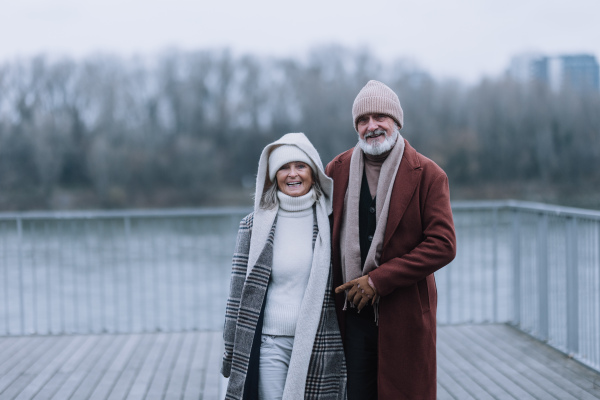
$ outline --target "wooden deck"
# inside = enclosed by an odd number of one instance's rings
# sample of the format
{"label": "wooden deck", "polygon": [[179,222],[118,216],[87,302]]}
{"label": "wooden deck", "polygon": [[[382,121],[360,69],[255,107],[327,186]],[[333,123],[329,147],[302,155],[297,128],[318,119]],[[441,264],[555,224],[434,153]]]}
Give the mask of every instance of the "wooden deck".
{"label": "wooden deck", "polygon": [[475,399],[479,400],[492,399],[554,399],[567,400],[600,399],[600,374],[591,370],[552,348],[507,325],[464,325],[460,326],[438,326],[438,399]]}
{"label": "wooden deck", "polygon": [[[220,332],[172,333],[70,336],[0,337],[0,399],[90,399],[94,400],[139,399],[222,399],[225,381],[219,373],[222,344]],[[584,367],[558,352],[505,325],[466,325],[462,326],[440,326],[438,330],[438,399],[600,399],[600,375]]]}

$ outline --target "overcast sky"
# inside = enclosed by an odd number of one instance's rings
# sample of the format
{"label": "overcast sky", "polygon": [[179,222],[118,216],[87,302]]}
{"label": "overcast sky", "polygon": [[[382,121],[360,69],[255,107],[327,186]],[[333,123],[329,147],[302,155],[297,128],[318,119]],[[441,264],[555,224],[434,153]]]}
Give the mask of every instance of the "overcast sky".
{"label": "overcast sky", "polygon": [[453,77],[472,82],[484,76],[496,76],[504,70],[513,54],[532,50],[553,54],[585,52],[600,56],[600,0],[445,0],[375,0],[367,1],[345,0],[304,0],[298,1],[266,0],[5,0],[0,6],[0,62],[41,53],[83,56],[99,51],[128,55],[138,54],[151,55],[169,47],[184,49],[199,49],[229,47],[238,53],[281,55],[303,54],[313,45],[337,43],[351,47],[368,47],[382,59],[409,58],[438,77]]}

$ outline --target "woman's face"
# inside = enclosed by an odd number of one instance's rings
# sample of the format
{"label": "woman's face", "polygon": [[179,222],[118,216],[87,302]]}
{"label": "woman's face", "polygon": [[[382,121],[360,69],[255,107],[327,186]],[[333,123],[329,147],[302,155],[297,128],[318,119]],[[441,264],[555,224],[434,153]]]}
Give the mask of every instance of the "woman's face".
{"label": "woman's face", "polygon": [[284,165],[277,171],[276,176],[277,184],[280,191],[287,195],[294,197],[301,196],[309,192],[313,184],[312,171],[309,165],[303,162],[295,161],[296,162],[291,162]]}

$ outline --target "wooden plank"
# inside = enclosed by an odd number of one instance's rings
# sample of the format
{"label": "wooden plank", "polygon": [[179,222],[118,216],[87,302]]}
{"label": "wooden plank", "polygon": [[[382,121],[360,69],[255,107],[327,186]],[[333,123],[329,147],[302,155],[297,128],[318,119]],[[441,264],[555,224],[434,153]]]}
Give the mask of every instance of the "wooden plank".
{"label": "wooden plank", "polygon": [[157,338],[157,334],[143,334],[138,345],[133,352],[130,358],[124,368],[120,373],[118,379],[113,387],[107,400],[122,400],[126,398],[135,380],[141,369],[144,362],[155,342]]}
{"label": "wooden plank", "polygon": [[109,335],[98,335],[98,340],[96,344],[77,367],[64,382],[58,390],[51,398],[54,400],[62,400],[71,398],[77,390],[83,383],[90,372],[99,361],[108,354],[111,354],[110,350],[115,341],[123,340],[125,337]]}
{"label": "wooden plank", "polygon": [[438,377],[438,386],[440,381],[444,387],[449,394],[455,399],[460,400],[468,400],[473,398],[463,387],[460,382],[454,379],[447,371],[450,369],[447,364],[443,361],[438,360],[438,367],[437,371]]}
{"label": "wooden plank", "polygon": [[[503,387],[496,382],[499,375],[497,371],[489,368],[490,358],[486,353],[473,346],[463,346],[464,341],[456,340],[446,332],[442,330],[438,334],[439,340],[443,340],[447,342],[447,346],[438,347],[438,352],[446,355],[447,359],[452,360],[456,366],[456,360],[462,360],[461,364],[469,376],[494,399],[514,399],[513,395],[507,392],[507,388]],[[532,396],[527,397],[516,397],[522,400],[529,398],[535,400]]]}
{"label": "wooden plank", "polygon": [[595,396],[600,396],[600,373],[593,370],[555,349],[508,325],[498,325],[498,329],[492,333],[502,334],[502,337],[515,336],[520,340],[511,340],[508,344],[513,348],[520,353],[535,359],[549,368],[554,371],[561,370],[560,375],[572,383],[587,391]]}
{"label": "wooden plank", "polygon": [[[40,374],[46,376],[44,373],[48,365],[57,365],[53,362],[58,359],[59,364],[68,356],[71,341],[66,341],[61,338],[56,338],[56,344],[38,358],[26,369],[20,372],[18,376],[11,382],[9,386],[2,391],[1,398],[14,399],[25,391],[25,396],[29,396],[29,398],[39,390],[40,382],[38,378]],[[32,395],[28,389],[29,388],[34,391]]]}
{"label": "wooden plank", "polygon": [[438,352],[439,361],[447,365],[451,365],[454,367],[446,371],[455,381],[459,383],[472,398],[480,400],[493,400],[493,398],[476,380],[473,375],[474,370],[471,365],[467,363],[462,359],[451,358],[445,354],[445,352],[442,348],[442,351]]}
{"label": "wooden plank", "polygon": [[205,378],[203,394],[203,400],[219,400],[220,398],[224,398],[224,392],[220,397],[219,392],[220,386],[220,362],[221,364],[224,346],[221,338],[223,334],[220,332],[210,332],[210,344],[205,372]]}
{"label": "wooden plank", "polygon": [[[497,346],[516,357],[522,358],[530,368],[534,368],[546,379],[556,384],[569,395],[582,400],[592,400],[600,397],[600,388],[594,389],[593,383],[586,379],[582,376],[574,373],[564,365],[569,357],[559,352],[553,352],[553,357],[546,358],[541,355],[544,353],[549,353],[553,350],[536,340],[507,326],[499,326],[497,329],[485,331],[494,339]],[[479,331],[478,327],[474,327]]]}
{"label": "wooden plank", "polygon": [[[504,329],[505,327],[499,326],[498,329],[485,331],[489,338],[503,351],[522,361],[530,370],[534,370],[547,381],[556,387],[562,398],[593,399],[597,399],[600,394],[599,392],[591,393],[575,384],[565,375],[569,373],[568,369],[563,366],[561,361],[568,358],[557,351],[552,361],[543,362],[537,359],[533,356],[541,350],[546,351],[551,349],[534,339],[513,329]],[[518,349],[519,344],[523,345],[524,341],[528,353],[524,353]],[[474,329],[480,331],[479,327],[475,326]],[[578,379],[575,375],[570,377],[574,379]]]}
{"label": "wooden plank", "polygon": [[19,395],[15,400],[23,400],[35,398],[38,399],[46,399],[50,398],[52,394],[56,392],[62,383],[69,377],[98,341],[98,337],[90,336],[86,337],[73,337],[71,341],[73,343],[79,339],[84,339],[81,343],[74,344],[73,352],[70,354],[65,350],[57,357],[51,360],[43,371],[38,374]]}
{"label": "wooden plank", "polygon": [[545,367],[538,363],[533,362],[528,358],[519,353],[515,354],[507,351],[495,337],[491,333],[496,326],[487,327],[483,326],[472,325],[464,327],[456,327],[460,330],[472,340],[477,341],[483,346],[488,346],[489,350],[506,363],[513,366],[521,375],[529,380],[532,387],[536,387],[543,388],[547,393],[546,398],[556,398],[562,400],[576,400],[577,398],[566,391],[558,384],[546,378],[542,372]]}
{"label": "wooden plank", "polygon": [[189,376],[185,388],[183,400],[195,400],[202,399],[202,393],[204,385],[205,376],[204,372],[206,364],[206,357],[210,344],[210,333],[206,332],[199,332],[189,373]]}
{"label": "wooden plank", "polygon": [[127,335],[117,334],[119,335],[110,335],[115,339],[110,342],[105,352],[91,368],[85,378],[73,394],[72,398],[89,399],[90,396],[104,376],[110,365],[113,361],[121,352],[128,340],[129,336]]}
{"label": "wooden plank", "polygon": [[23,354],[21,361],[15,364],[13,368],[5,372],[0,378],[0,397],[9,399],[17,395],[35,376],[46,364],[50,362],[55,355],[63,350],[63,346],[64,340],[59,337],[50,337],[43,341],[48,346],[39,346],[32,352],[28,354]]}
{"label": "wooden plank", "polygon": [[9,371],[13,370],[26,359],[34,358],[48,350],[49,343],[52,342],[54,337],[50,336],[42,337],[37,336],[33,337],[19,337],[17,341],[18,344],[12,353],[11,352],[9,357],[0,361],[0,376],[6,375]]}
{"label": "wooden plank", "polygon": [[[437,387],[437,400],[454,400],[454,398],[446,389],[443,383],[438,378]],[[438,374],[439,376],[439,371]]]}
{"label": "wooden plank", "polygon": [[169,335],[162,333],[158,333],[155,341],[150,349],[146,358],[130,389],[127,399],[130,400],[144,399],[149,388],[162,355],[169,341]]}
{"label": "wooden plank", "polygon": [[120,375],[126,370],[129,360],[141,341],[142,335],[138,334],[129,334],[125,344],[98,383],[94,391],[90,396],[89,400],[103,400],[107,398],[114,387]]}
{"label": "wooden plank", "polygon": [[494,359],[494,367],[517,385],[534,397],[538,399],[548,399],[557,398],[551,391],[551,390],[536,379],[532,379],[532,371],[524,371],[527,369],[519,360],[509,356],[496,347],[494,343],[481,337],[477,334],[473,334],[472,329],[463,329],[455,326],[451,333],[459,335],[465,335],[466,339],[479,346],[487,350]]}
{"label": "wooden plank", "polygon": [[[143,399],[201,399],[210,400],[223,398],[223,379],[219,373],[223,347],[220,332],[189,332],[172,334],[154,334],[24,337],[0,339],[0,344],[9,343],[11,348],[0,349],[0,353],[11,356],[0,363],[0,399],[26,400],[67,399],[106,400]],[[594,379],[600,379],[599,375],[530,337],[504,325],[471,325],[467,326],[438,326],[438,399],[488,399],[600,399],[600,388],[593,388]],[[577,375],[578,367],[583,372]]]}
{"label": "wooden plank", "polygon": [[3,363],[7,360],[11,358],[14,353],[18,351],[24,346],[26,346],[27,340],[24,340],[20,337],[0,337],[0,368]]}
{"label": "wooden plank", "polygon": [[[496,393],[495,396],[502,398],[506,397],[520,399],[534,399],[537,398],[526,391],[523,386],[527,386],[529,382],[519,378],[513,368],[494,357],[484,348],[479,346],[465,337],[460,335],[456,335],[456,330],[452,328],[445,331],[445,339],[451,342],[456,351],[475,365],[478,369],[503,390],[505,394]],[[521,380],[521,386],[518,384]]]}
{"label": "wooden plank", "polygon": [[[539,398],[527,392],[524,388],[530,384],[522,379],[513,368],[495,357],[490,353],[486,347],[482,347],[468,338],[458,332],[454,327],[438,329],[438,349],[440,342],[445,343],[452,348],[463,357],[467,359],[483,374],[493,381],[496,388],[492,394],[497,398],[508,398],[513,399],[526,400]],[[544,396],[546,392],[537,390],[537,396]]]}
{"label": "wooden plank", "polygon": [[171,377],[168,384],[165,395],[165,399],[178,399],[183,397],[185,385],[188,379],[197,336],[200,334],[196,332],[188,332],[184,334],[180,353],[175,361]]}
{"label": "wooden plank", "polygon": [[169,341],[154,373],[154,375],[149,388],[144,398],[146,400],[162,400],[163,398],[174,368],[175,361],[181,349],[182,340],[183,338],[181,333],[171,333],[169,336]]}

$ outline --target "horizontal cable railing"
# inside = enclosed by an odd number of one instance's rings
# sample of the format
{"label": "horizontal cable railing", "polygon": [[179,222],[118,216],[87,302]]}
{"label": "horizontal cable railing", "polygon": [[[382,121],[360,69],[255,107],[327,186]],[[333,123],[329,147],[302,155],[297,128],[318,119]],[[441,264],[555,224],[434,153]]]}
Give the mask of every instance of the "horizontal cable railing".
{"label": "horizontal cable railing", "polygon": [[[229,282],[230,266],[239,220],[251,210],[235,208],[211,209],[0,213],[0,335],[213,330],[221,330]],[[451,264],[436,273],[439,294],[438,323],[509,323],[600,371],[600,212],[517,201],[489,202],[455,202],[453,208],[458,244],[457,257]]]}

